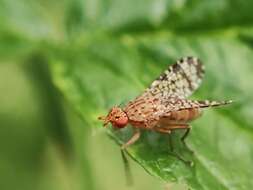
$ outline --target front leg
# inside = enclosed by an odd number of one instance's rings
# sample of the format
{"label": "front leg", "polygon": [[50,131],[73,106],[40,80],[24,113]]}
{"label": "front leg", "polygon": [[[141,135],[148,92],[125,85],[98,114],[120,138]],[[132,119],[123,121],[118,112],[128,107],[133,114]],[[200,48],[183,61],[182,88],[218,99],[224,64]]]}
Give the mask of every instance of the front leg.
{"label": "front leg", "polygon": [[141,134],[139,129],[135,129],[135,131],[132,137],[125,143],[121,146],[122,151],[123,150],[127,148],[129,146],[133,144],[139,139],[140,135]]}

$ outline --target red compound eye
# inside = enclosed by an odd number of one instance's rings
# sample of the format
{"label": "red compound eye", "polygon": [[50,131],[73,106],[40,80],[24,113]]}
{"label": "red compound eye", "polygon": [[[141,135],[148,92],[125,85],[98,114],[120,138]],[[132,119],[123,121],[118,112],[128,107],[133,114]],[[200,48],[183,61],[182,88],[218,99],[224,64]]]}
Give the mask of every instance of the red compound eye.
{"label": "red compound eye", "polygon": [[122,128],[126,126],[128,122],[128,118],[126,117],[122,117],[118,118],[116,121],[115,119],[114,126],[118,128]]}

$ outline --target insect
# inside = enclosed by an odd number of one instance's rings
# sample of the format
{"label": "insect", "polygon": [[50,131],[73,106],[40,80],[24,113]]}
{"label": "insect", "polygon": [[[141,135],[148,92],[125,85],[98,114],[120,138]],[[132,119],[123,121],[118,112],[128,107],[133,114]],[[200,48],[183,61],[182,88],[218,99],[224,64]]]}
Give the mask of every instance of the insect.
{"label": "insect", "polygon": [[102,116],[97,119],[103,120],[105,128],[110,122],[114,128],[120,129],[126,127],[129,123],[135,130],[133,135],[126,143],[121,146],[122,150],[136,142],[139,138],[141,133],[140,129],[156,131],[157,132],[169,134],[174,130],[180,129],[185,131],[181,138],[182,142],[185,144],[185,139],[189,133],[191,128],[189,124],[191,121],[201,116],[202,110],[208,107],[214,107],[229,104],[233,101],[226,101],[192,100],[186,99],[200,86],[204,73],[204,67],[199,59],[194,57],[187,57],[180,59],[166,70],[139,96],[122,108],[117,106],[113,107],[109,112],[107,116]]}

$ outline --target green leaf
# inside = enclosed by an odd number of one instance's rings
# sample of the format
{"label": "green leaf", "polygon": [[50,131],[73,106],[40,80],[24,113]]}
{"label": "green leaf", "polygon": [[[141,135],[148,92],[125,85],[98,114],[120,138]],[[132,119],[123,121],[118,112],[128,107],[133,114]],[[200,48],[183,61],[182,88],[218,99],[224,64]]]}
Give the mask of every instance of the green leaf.
{"label": "green leaf", "polygon": [[[151,174],[166,181],[174,181],[186,183],[193,189],[253,189],[253,181],[248,179],[253,177],[252,163],[253,143],[253,129],[251,123],[252,113],[252,100],[253,88],[251,84],[252,79],[251,72],[253,68],[251,62],[253,58],[253,53],[251,49],[238,39],[223,35],[179,37],[166,33],[155,33],[141,37],[126,35],[116,38],[104,36],[83,41],[83,46],[63,49],[57,56],[52,57],[51,61],[52,75],[56,86],[62,91],[64,95],[73,105],[86,122],[92,127],[102,127],[102,124],[97,121],[97,117],[107,113],[110,107],[130,100],[142,92],[149,83],[178,58],[188,55],[198,56],[206,65],[206,76],[201,87],[195,95],[193,99],[232,99],[237,100],[235,104],[228,107],[210,110],[206,110],[204,116],[192,123],[193,128],[187,142],[194,151],[194,155],[189,154],[179,141],[182,132],[177,132],[171,136],[177,152],[187,159],[194,161],[195,167],[189,167],[172,155],[168,145],[169,136],[148,131],[142,133],[141,139],[127,150],[130,155]],[[108,130],[109,134],[120,144],[126,141],[132,134],[131,127],[118,131]]]}
{"label": "green leaf", "polygon": [[[177,132],[172,136],[173,143],[177,152],[188,160],[194,160],[195,166],[191,168],[175,158],[171,153],[168,143],[170,137],[152,132],[143,132],[141,139],[128,150],[130,156],[146,169],[149,173],[166,181],[174,181],[186,183],[193,189],[253,189],[253,183],[251,179],[253,175],[251,168],[253,162],[252,155],[252,114],[252,62],[253,58],[252,41],[252,1],[228,0],[196,0],[192,1],[152,0],[95,0],[76,0],[72,1],[66,0],[61,4],[51,1],[18,1],[1,0],[0,5],[0,56],[9,59],[18,59],[25,57],[33,57],[34,52],[50,58],[50,66],[55,85],[70,102],[78,113],[90,127],[101,127],[101,123],[97,121],[97,116],[106,114],[111,106],[127,102],[142,92],[154,78],[177,59],[184,56],[193,55],[198,57],[205,63],[207,74],[202,86],[195,94],[193,98],[204,99],[233,99],[237,102],[229,107],[209,110],[198,120],[193,122],[193,130],[187,142],[195,152],[194,156],[189,154],[178,139],[182,132]],[[119,131],[107,130],[108,134],[119,144],[125,142],[132,134],[131,127]]]}
{"label": "green leaf", "polygon": [[65,13],[67,9],[66,7],[69,3],[69,1],[65,0],[60,4],[54,1],[41,1],[9,0],[11,1],[5,0],[1,0],[0,5],[0,30],[5,29],[6,31],[10,31],[17,34],[21,34],[25,37],[32,39],[46,39],[59,41],[64,39],[66,34],[65,29]]}
{"label": "green leaf", "polygon": [[111,31],[118,31],[123,32],[130,31],[137,32],[142,31],[146,32],[149,29],[157,29],[166,28],[178,30],[182,32],[189,31],[194,31],[198,29],[207,31],[209,29],[226,28],[230,26],[245,26],[252,25],[253,16],[251,13],[251,8],[253,5],[253,1],[227,0],[196,0],[192,1],[178,0],[155,0],[157,1],[149,0],[130,0],[126,1],[122,0],[112,0],[108,1],[100,0],[95,1],[91,0],[84,1],[84,16],[87,26],[93,29],[103,29]]}

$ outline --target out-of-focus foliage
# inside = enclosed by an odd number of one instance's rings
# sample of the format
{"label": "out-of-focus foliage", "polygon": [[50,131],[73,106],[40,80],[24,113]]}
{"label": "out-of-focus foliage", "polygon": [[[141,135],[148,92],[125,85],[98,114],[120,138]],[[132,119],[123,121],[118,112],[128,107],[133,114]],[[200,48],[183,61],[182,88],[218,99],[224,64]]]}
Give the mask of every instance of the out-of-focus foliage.
{"label": "out-of-focus foliage", "polygon": [[[0,0],[0,54],[2,62],[29,62],[32,69],[28,69],[32,78],[46,90],[40,90],[38,94],[46,93],[47,110],[53,109],[52,113],[55,117],[48,126],[55,139],[67,147],[69,135],[73,142],[74,153],[81,164],[80,168],[84,170],[90,167],[86,155],[82,155],[81,138],[93,138],[86,135],[79,134],[93,127],[96,132],[102,124],[97,121],[97,116],[106,113],[110,107],[129,100],[142,92],[149,83],[178,58],[190,55],[199,57],[206,66],[206,76],[201,87],[194,96],[195,99],[232,99],[236,100],[235,104],[225,108],[206,111],[202,118],[192,123],[193,129],[191,134],[187,141],[194,151],[194,155],[188,154],[178,141],[179,132],[174,135],[176,150],[188,159],[194,160],[195,166],[190,168],[172,156],[168,146],[168,136],[149,132],[143,133],[142,138],[134,145],[128,149],[129,155],[147,171],[151,174],[167,182],[173,181],[185,184],[192,189],[253,189],[252,179],[253,173],[251,167],[253,163],[253,128],[251,119],[253,115],[253,88],[251,84],[253,67],[253,37],[252,33],[253,17],[251,10],[253,2],[249,0],[242,1],[236,0],[194,0],[190,1],[180,0],[96,0],[35,1]],[[87,129],[74,130],[75,124],[70,125],[69,131],[65,131],[61,105],[48,76],[47,68],[54,84],[68,102],[75,110],[77,114],[81,116],[83,122],[82,127]],[[108,131],[109,135],[119,144],[127,140],[133,132],[129,129],[118,132]],[[90,174],[85,173],[86,183],[95,190]],[[38,63],[47,65],[36,69]],[[43,67],[44,75],[37,76]],[[79,176],[78,181],[84,180]]]}

